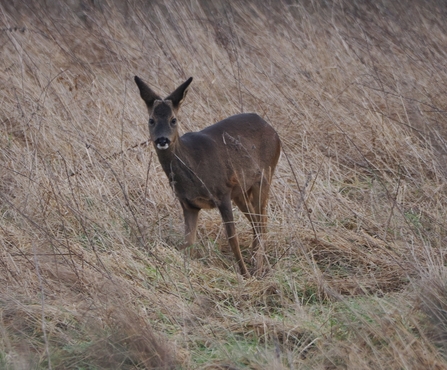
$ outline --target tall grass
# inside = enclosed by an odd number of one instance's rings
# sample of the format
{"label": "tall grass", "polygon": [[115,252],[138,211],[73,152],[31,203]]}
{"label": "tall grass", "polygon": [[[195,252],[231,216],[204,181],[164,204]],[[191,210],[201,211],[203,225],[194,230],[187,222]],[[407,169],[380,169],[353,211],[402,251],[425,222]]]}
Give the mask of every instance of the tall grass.
{"label": "tall grass", "polygon": [[[433,1],[380,3],[263,1],[252,2],[159,0],[150,2],[21,2],[0,4],[0,284],[0,367],[7,369],[107,369],[111,368],[262,369],[442,369],[447,367],[445,339],[447,334],[445,264],[447,195],[446,136],[447,37],[445,4]],[[134,75],[142,76],[154,89],[166,94],[190,75],[195,78],[179,118],[183,131],[195,131],[237,112],[257,112],[277,129],[284,146],[272,187],[266,248],[273,270],[264,278],[242,280],[229,253],[219,215],[216,211],[201,212],[198,242],[192,257],[176,250],[184,238],[181,211],[151,145],[147,145],[147,113],[132,80]],[[249,246],[251,233],[245,218],[236,211],[237,229],[242,246]]]}

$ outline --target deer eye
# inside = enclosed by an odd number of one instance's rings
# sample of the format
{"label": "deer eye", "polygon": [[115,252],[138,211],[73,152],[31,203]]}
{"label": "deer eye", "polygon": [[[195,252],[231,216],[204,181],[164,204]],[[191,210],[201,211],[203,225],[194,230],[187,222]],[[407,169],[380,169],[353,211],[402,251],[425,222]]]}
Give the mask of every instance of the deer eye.
{"label": "deer eye", "polygon": [[177,123],[177,119],[176,118],[172,118],[171,120],[171,124],[174,125]]}
{"label": "deer eye", "polygon": [[155,123],[154,119],[150,118],[149,119],[149,123],[150,125],[154,125]]}

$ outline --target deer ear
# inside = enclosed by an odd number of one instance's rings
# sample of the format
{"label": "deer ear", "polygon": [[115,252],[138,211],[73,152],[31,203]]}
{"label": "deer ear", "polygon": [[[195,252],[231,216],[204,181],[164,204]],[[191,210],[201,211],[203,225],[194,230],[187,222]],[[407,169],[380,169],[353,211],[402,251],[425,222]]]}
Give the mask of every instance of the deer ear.
{"label": "deer ear", "polygon": [[155,100],[161,100],[161,98],[142,80],[137,76],[136,75],[134,79],[140,91],[140,95],[141,97],[145,102],[150,112],[152,111],[153,105]]}
{"label": "deer ear", "polygon": [[183,102],[186,96],[189,86],[193,79],[191,76],[188,80],[187,80],[181,85],[173,92],[167,97],[166,96],[165,100],[171,100],[174,108],[177,111]]}

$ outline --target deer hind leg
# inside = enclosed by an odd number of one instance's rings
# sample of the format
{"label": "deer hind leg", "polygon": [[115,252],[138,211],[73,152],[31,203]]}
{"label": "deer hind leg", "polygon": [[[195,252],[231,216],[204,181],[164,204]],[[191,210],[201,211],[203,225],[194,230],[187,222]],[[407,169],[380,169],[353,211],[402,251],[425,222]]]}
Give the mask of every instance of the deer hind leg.
{"label": "deer hind leg", "polygon": [[253,243],[258,239],[258,235],[260,235],[261,231],[259,227],[260,223],[259,222],[259,217],[254,208],[252,203],[252,195],[251,191],[234,198],[233,200],[238,207],[243,213],[250,223],[252,227],[253,235],[253,241],[251,247],[253,250]]}
{"label": "deer hind leg", "polygon": [[228,241],[230,245],[236,260],[239,266],[241,274],[245,277],[250,277],[250,275],[243,260],[237,236],[234,222],[230,194],[223,199],[221,203],[218,207],[226,229]]}
{"label": "deer hind leg", "polygon": [[270,184],[264,176],[261,181],[253,185],[251,189],[252,196],[251,201],[251,207],[254,211],[254,216],[255,224],[253,228],[255,232],[253,242],[251,246],[255,268],[255,275],[262,275],[266,270],[264,267],[264,261],[269,265],[268,260],[266,257],[263,240],[263,236],[265,235],[267,226],[267,215],[266,210],[268,199]]}

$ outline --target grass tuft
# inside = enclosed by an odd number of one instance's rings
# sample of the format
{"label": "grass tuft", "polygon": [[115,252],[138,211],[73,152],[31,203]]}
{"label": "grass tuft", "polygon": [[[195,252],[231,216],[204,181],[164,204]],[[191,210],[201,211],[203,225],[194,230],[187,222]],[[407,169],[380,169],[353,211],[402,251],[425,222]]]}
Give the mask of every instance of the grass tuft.
{"label": "grass tuft", "polygon": [[[447,224],[446,67],[447,39],[444,8],[436,1],[356,2],[241,2],[112,1],[18,2],[0,4],[0,285],[0,367],[7,369],[397,369],[445,369],[447,341],[445,247]],[[190,76],[195,78],[179,117],[182,132],[199,130],[232,114],[255,111],[271,123],[282,139],[283,152],[275,174],[268,208],[269,224],[265,248],[272,269],[261,279],[241,279],[229,250],[218,211],[201,212],[197,245],[184,253],[177,250],[183,241],[183,214],[147,138],[147,112],[132,80],[137,74],[164,95]],[[245,250],[251,243],[251,229],[244,216],[235,209],[238,235]]]}

